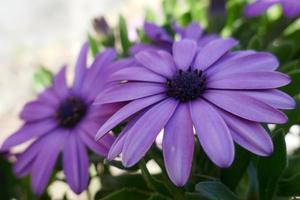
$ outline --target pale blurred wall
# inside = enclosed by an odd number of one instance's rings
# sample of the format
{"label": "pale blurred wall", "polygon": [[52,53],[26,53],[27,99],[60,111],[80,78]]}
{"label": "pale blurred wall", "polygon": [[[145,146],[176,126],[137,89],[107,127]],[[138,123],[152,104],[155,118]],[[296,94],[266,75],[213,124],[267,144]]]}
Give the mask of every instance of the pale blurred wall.
{"label": "pale blurred wall", "polygon": [[[0,3],[0,89],[1,93],[0,98],[0,143],[20,125],[21,123],[17,116],[24,103],[34,97],[34,93],[32,87],[33,82],[32,78],[35,71],[41,63],[53,70],[55,73],[61,65],[66,63],[71,67],[75,61],[77,52],[81,44],[86,38],[87,33],[92,30],[91,21],[94,16],[105,15],[112,24],[115,24],[119,14],[124,14],[131,24],[139,24],[144,14],[144,8],[149,7],[159,11],[159,0],[11,0],[7,1],[3,0]],[[68,73],[73,73],[70,67]]]}

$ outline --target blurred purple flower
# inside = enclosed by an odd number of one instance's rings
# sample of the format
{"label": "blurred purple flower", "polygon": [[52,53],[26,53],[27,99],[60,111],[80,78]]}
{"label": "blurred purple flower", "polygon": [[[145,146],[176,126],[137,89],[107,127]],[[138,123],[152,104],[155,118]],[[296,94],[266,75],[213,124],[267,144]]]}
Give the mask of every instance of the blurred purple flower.
{"label": "blurred purple flower", "polygon": [[[141,51],[149,49],[158,50],[163,50],[167,51],[171,53],[172,51],[172,46],[174,42],[174,40],[170,34],[162,27],[156,25],[156,24],[148,22],[144,22],[144,27],[145,35],[150,39],[151,43],[151,44],[140,43],[136,44],[130,49],[130,53],[133,55]],[[187,27],[181,27],[177,24],[175,22],[172,27],[173,31],[178,34],[182,38],[190,39],[195,40],[198,44],[199,47],[204,45],[213,40],[219,38],[216,34],[206,35],[204,33],[203,29],[199,24],[195,22],[191,22]]]}
{"label": "blurred purple flower", "polygon": [[97,142],[93,139],[101,124],[109,118],[116,110],[120,108],[120,104],[111,104],[91,107],[94,99],[99,92],[104,89],[105,78],[112,70],[124,65],[124,61],[117,63],[112,63],[116,56],[115,50],[109,49],[97,55],[90,68],[87,68],[87,63],[88,45],[84,44],[79,55],[76,65],[74,82],[71,88],[68,87],[65,76],[66,70],[64,66],[54,78],[52,86],[48,88],[38,96],[37,100],[27,103],[21,112],[20,116],[25,122],[21,128],[4,142],[2,149],[4,151],[35,138],[33,143],[26,149],[24,153],[20,154],[14,167],[14,171],[17,176],[24,176],[31,173],[32,187],[35,193],[40,194],[44,191],[59,154],[62,152],[62,157],[63,169],[68,183],[73,191],[78,194],[82,192],[87,186],[89,177],[88,171],[89,165],[87,148],[102,156],[106,156],[110,147],[114,140],[113,136],[108,134],[102,139]]}
{"label": "blurred purple flower", "polygon": [[210,15],[217,16],[221,16],[225,17],[226,13],[226,0],[212,0],[210,4]]}
{"label": "blurred purple flower", "polygon": [[300,4],[299,0],[256,0],[255,2],[246,7],[245,11],[245,15],[249,17],[259,16],[260,15],[265,12],[268,8],[276,4],[280,4],[282,6],[283,10],[283,12],[286,16],[291,18],[294,17],[300,16]]}
{"label": "blurred purple flower", "polygon": [[112,103],[126,101],[131,101],[113,115],[100,129],[95,139],[100,140],[111,129],[126,119],[130,119],[129,123],[115,141],[110,150],[108,156],[110,160],[121,154],[123,164],[128,167],[137,163],[149,149],[160,131],[164,129],[163,143],[162,145],[165,164],[169,177],[178,186],[183,186],[187,181],[191,170],[194,147],[194,136],[193,127],[195,127],[201,146],[211,160],[220,167],[228,167],[232,164],[234,157],[234,141],[248,150],[258,155],[267,156],[271,154],[273,150],[272,140],[260,123],[287,123],[287,117],[279,109],[292,109],[295,105],[293,98],[275,88],[287,85],[291,79],[286,75],[275,71],[278,66],[278,60],[271,54],[252,51],[242,51],[230,52],[228,51],[238,43],[233,39],[215,39],[197,50],[197,44],[194,40],[184,39],[173,44],[172,54],[161,50],[147,50],[138,53],[135,57],[139,64],[123,69],[112,74],[111,81],[121,81],[119,85],[113,87],[104,95],[97,97],[95,104]]}

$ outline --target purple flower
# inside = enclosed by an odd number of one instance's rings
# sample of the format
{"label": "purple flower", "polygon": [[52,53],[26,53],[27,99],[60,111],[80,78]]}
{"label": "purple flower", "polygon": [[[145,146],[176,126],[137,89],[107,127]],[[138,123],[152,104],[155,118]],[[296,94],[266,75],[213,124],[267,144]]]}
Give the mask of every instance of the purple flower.
{"label": "purple flower", "polygon": [[267,156],[271,154],[273,150],[272,140],[260,123],[270,123],[281,124],[287,122],[287,117],[279,109],[292,109],[295,105],[294,100],[286,94],[276,89],[289,83],[291,79],[286,75],[275,71],[278,66],[278,61],[274,56],[268,53],[251,51],[242,51],[230,52],[228,51],[238,43],[233,39],[216,39],[197,50],[197,44],[194,40],[184,39],[173,44],[172,55],[165,51],[159,51],[149,50],[140,52],[135,57],[139,64],[121,70],[112,74],[111,81],[121,81],[119,85],[115,86],[104,95],[97,97],[95,103],[100,104],[127,101],[131,101],[113,115],[100,129],[97,134],[96,139],[100,139],[110,130],[121,122],[129,119],[128,124],[113,144],[108,154],[110,160],[121,154],[123,164],[128,167],[137,163],[149,149],[160,131],[164,129],[163,143],[162,145],[164,160],[169,177],[179,187],[186,183],[190,173],[194,148],[194,127],[201,145],[208,156],[218,167],[227,167],[232,164],[234,157],[234,142],[258,155]]}
{"label": "purple flower", "polygon": [[109,49],[98,55],[96,57],[90,68],[87,68],[87,62],[88,46],[86,43],[82,48],[76,64],[74,81],[71,88],[68,87],[65,76],[66,68],[64,66],[54,78],[53,85],[40,94],[37,99],[26,104],[19,117],[26,123],[3,143],[2,150],[7,150],[15,146],[33,139],[35,139],[33,143],[19,156],[14,168],[16,175],[21,177],[31,173],[32,187],[35,193],[40,194],[44,191],[57,159],[62,151],[62,162],[66,180],[74,192],[78,194],[82,192],[87,186],[89,177],[88,170],[89,165],[87,151],[89,149],[102,156],[106,156],[110,147],[114,140],[113,136],[108,134],[102,139],[97,142],[94,140],[94,136],[100,125],[110,117],[116,110],[120,108],[120,104],[113,104],[91,107],[95,97],[104,88],[105,84],[104,79],[110,71],[124,65],[125,61],[123,63],[112,63],[116,56],[115,50]]}
{"label": "purple flower", "polygon": [[[144,31],[146,36],[150,39],[151,43],[151,44],[140,43],[136,44],[130,49],[130,53],[133,55],[143,50],[151,49],[156,50],[163,50],[167,51],[171,53],[172,51],[172,46],[174,42],[174,40],[170,34],[162,27],[160,27],[153,23],[148,22],[144,22]],[[182,38],[190,39],[195,40],[198,44],[199,47],[204,45],[213,40],[219,38],[216,34],[205,35],[203,29],[199,24],[195,22],[191,22],[187,27],[180,27],[178,24],[174,23],[172,28],[174,32],[180,36]]]}
{"label": "purple flower", "polygon": [[280,4],[282,6],[284,14],[288,17],[295,17],[300,16],[300,5],[299,0],[258,0],[246,7],[245,11],[245,15],[249,17],[259,16],[260,15],[265,12],[268,8],[276,4]]}

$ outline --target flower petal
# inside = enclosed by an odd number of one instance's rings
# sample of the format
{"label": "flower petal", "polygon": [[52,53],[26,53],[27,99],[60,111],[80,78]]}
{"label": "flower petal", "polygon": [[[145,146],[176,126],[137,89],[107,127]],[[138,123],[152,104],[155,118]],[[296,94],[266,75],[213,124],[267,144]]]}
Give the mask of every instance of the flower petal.
{"label": "flower petal", "polygon": [[109,48],[104,51],[96,56],[91,66],[86,72],[85,78],[83,83],[82,84],[80,91],[74,91],[78,94],[88,99],[93,99],[95,96],[103,86],[105,81],[109,76],[107,75],[110,70],[110,68],[111,64],[116,57],[116,53],[117,54],[115,49]]}
{"label": "flower petal", "polygon": [[252,121],[270,123],[276,123],[281,124],[287,122],[287,118],[284,113],[256,99],[246,95],[237,91],[221,91],[209,90],[203,94],[203,97],[220,108],[238,116]]}
{"label": "flower petal", "polygon": [[61,130],[57,129],[56,131],[42,138],[44,144],[41,148],[33,164],[32,169],[32,174],[31,178],[32,180],[32,187],[34,192],[38,194],[42,194],[44,190],[47,185],[48,181],[56,162],[58,156],[63,147],[66,137],[68,134],[66,130]]}
{"label": "flower petal", "polygon": [[127,136],[126,132],[130,129],[143,114],[145,112],[141,112],[131,120],[130,121],[118,136],[117,138],[112,145],[110,149],[108,154],[107,159],[111,161],[111,160],[115,159],[118,155],[120,155],[124,146],[125,141],[127,137]]}
{"label": "flower petal", "polygon": [[176,71],[176,69],[174,61],[172,57],[169,53],[163,51],[159,51],[147,50],[146,51],[142,51],[136,54],[135,57],[137,61],[145,67],[154,72],[164,76],[167,77],[171,78],[173,76]]}
{"label": "flower petal", "polygon": [[286,1],[282,1],[283,11],[286,16],[291,18],[294,17],[300,16],[300,5],[298,0],[284,0]]}
{"label": "flower petal", "polygon": [[111,161],[112,160],[116,158],[117,156],[121,154],[126,138],[126,136],[123,131],[122,131],[117,138],[110,148],[107,156],[107,160]]}
{"label": "flower petal", "polygon": [[252,97],[269,105],[275,108],[280,109],[294,109],[296,106],[295,100],[287,94],[279,90],[277,90],[273,89],[273,90],[252,91],[248,90],[249,91],[239,91],[242,93],[248,96]]}
{"label": "flower petal", "polygon": [[253,3],[246,7],[245,11],[245,15],[249,17],[253,17],[258,16],[265,12],[268,8],[276,3],[278,3],[282,0],[267,0],[269,1],[261,0],[257,0],[257,1]]}
{"label": "flower petal", "polygon": [[196,53],[197,47],[197,45],[195,41],[187,39],[185,39],[174,43],[173,46],[173,57],[177,68],[184,70],[188,70],[189,66],[190,67]]}
{"label": "flower petal", "polygon": [[20,118],[28,122],[29,121],[35,121],[43,119],[50,117],[53,117],[56,111],[55,108],[52,107],[47,104],[44,103],[39,101],[33,101],[26,104],[20,114]]}
{"label": "flower petal", "polygon": [[104,118],[108,118],[107,119],[114,114],[114,113],[125,105],[124,103],[113,103],[111,104],[102,104],[98,105],[92,104],[89,109],[87,114],[86,115],[86,119],[91,120],[96,120]]}
{"label": "flower petal", "polygon": [[210,34],[208,35],[202,36],[198,41],[198,49],[200,49],[206,45],[214,40],[219,39],[220,37],[219,35],[215,34]]}
{"label": "flower petal", "polygon": [[66,66],[64,66],[58,73],[54,78],[53,81],[53,89],[55,93],[59,99],[64,100],[67,96],[69,93],[69,91],[66,80]]}
{"label": "flower petal", "polygon": [[161,84],[153,83],[130,82],[128,83],[120,84],[116,85],[111,88],[110,88],[108,92],[103,94],[99,94],[95,101],[95,104],[99,104],[110,103],[126,101],[132,100],[145,97],[154,95],[159,94],[165,91],[165,86]]}
{"label": "flower petal", "polygon": [[223,61],[218,63],[217,64],[210,68],[205,72],[207,76],[222,75],[226,75],[230,74],[247,72],[264,71],[273,71],[277,69],[279,65],[279,63],[275,56],[269,53],[256,53],[251,51],[247,51],[247,52],[242,51],[242,52],[237,53],[233,56],[229,56],[229,58],[225,58],[221,60]]}
{"label": "flower petal", "polygon": [[181,186],[185,185],[187,181],[191,171],[193,155],[194,147],[194,142],[193,126],[192,121],[189,110],[188,104],[180,104],[167,124],[164,131],[163,142],[162,146],[163,150],[164,160],[167,172],[170,178],[177,186]]}
{"label": "flower petal", "polygon": [[158,82],[162,83],[166,82],[166,78],[155,73],[151,71],[146,68],[139,66],[135,67],[130,67],[122,69],[112,74],[110,78],[111,81],[117,81],[115,80],[121,81],[126,80],[131,81],[135,81],[154,82]]}
{"label": "flower petal", "polygon": [[60,102],[60,101],[56,94],[55,94],[53,86],[51,87],[50,87],[46,89],[41,93],[40,93],[38,97],[38,101],[44,102],[48,105],[53,106],[51,107],[57,108]]}
{"label": "flower petal", "polygon": [[290,83],[291,81],[288,75],[278,72],[243,72],[245,73],[224,74],[224,75],[220,73],[212,76],[207,80],[207,84],[206,87],[212,89],[247,89],[271,89],[281,87],[286,85]]}
{"label": "flower petal", "polygon": [[132,166],[138,162],[145,154],[154,142],[156,137],[160,131],[166,124],[172,115],[176,108],[178,104],[178,102],[171,99],[167,99],[155,105],[147,111],[141,117],[133,126],[133,127],[126,132],[127,138],[124,144],[123,151],[122,150],[123,155],[123,159],[122,161],[124,166],[128,167]]}
{"label": "flower petal", "polygon": [[6,139],[2,146],[1,150],[8,150],[13,147],[34,138],[39,137],[43,135],[48,133],[56,128],[57,126],[56,122],[52,119],[49,119],[40,121],[37,122],[27,123],[16,132],[9,137],[10,138]]}
{"label": "flower petal", "polygon": [[202,71],[207,69],[219,59],[233,47],[238,43],[237,41],[231,38],[227,39],[217,39],[212,41],[203,47],[201,48],[196,57],[195,63],[194,64],[194,68],[197,69],[202,70]]}
{"label": "flower petal", "polygon": [[87,68],[87,57],[89,49],[89,47],[88,43],[84,43],[82,47],[78,56],[78,58],[75,67],[75,76],[73,84],[73,89],[76,90],[80,90],[81,85],[82,86],[84,79]]}
{"label": "flower petal", "polygon": [[208,156],[214,163],[220,167],[229,167],[232,163],[234,159],[234,144],[231,136],[230,131],[226,124],[224,120],[213,106],[203,100],[193,101],[190,105],[190,110],[193,122],[201,145],[203,149]]}
{"label": "flower petal", "polygon": [[45,145],[45,141],[41,139],[37,139],[39,140],[34,141],[21,155],[17,156],[17,160],[13,168],[14,173],[19,177],[22,177],[26,175],[30,172],[31,169],[33,164],[36,157],[40,151],[41,148]]}
{"label": "flower petal", "polygon": [[80,139],[81,137],[82,142],[84,142],[86,146],[99,155],[103,156],[107,156],[107,154],[111,146],[114,141],[114,137],[112,135],[108,134],[101,138],[101,140],[95,141],[93,135],[92,137],[91,133],[87,133],[86,131],[79,131]]}
{"label": "flower petal", "polygon": [[96,140],[98,140],[102,137],[109,131],[111,130],[120,123],[132,115],[149,106],[156,103],[157,102],[167,97],[164,95],[156,95],[154,96],[138,99],[129,103],[119,110],[109,119],[103,124],[97,133],[96,138]]}
{"label": "flower petal", "polygon": [[197,41],[200,39],[203,33],[203,29],[202,28],[199,24],[195,22],[191,22],[185,29],[184,33],[183,38],[190,39]]}
{"label": "flower petal", "polygon": [[66,142],[63,153],[63,163],[64,173],[66,177],[66,179],[71,188],[76,194],[80,194],[87,187],[88,183],[89,176],[88,171],[88,158],[86,149],[82,142],[76,136],[71,133],[66,141]]}
{"label": "flower petal", "polygon": [[144,30],[146,35],[153,41],[157,42],[161,41],[172,42],[172,40],[171,38],[164,28],[162,28],[153,23],[147,22],[145,22],[144,25]]}
{"label": "flower petal", "polygon": [[236,142],[243,147],[252,152],[258,155],[263,156],[269,156],[273,151],[273,145],[272,140],[271,138],[263,127],[258,123],[252,122],[235,116],[225,111],[223,111],[219,109],[219,112],[222,116],[229,128],[234,141]]}

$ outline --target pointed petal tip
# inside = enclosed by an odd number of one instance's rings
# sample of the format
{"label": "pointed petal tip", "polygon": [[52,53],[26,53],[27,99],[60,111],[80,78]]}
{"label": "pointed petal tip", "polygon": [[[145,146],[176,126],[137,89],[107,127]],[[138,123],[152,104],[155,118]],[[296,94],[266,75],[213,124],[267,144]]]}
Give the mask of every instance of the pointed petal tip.
{"label": "pointed petal tip", "polygon": [[99,129],[95,137],[94,138],[95,141],[99,141],[101,138],[105,136],[106,132],[104,132],[100,129]]}
{"label": "pointed petal tip", "polygon": [[184,187],[184,185],[185,185],[187,181],[177,180],[172,180],[173,183],[178,187]]}
{"label": "pointed petal tip", "polygon": [[123,158],[122,163],[124,167],[129,168],[135,165],[138,161],[134,161],[126,159]]}
{"label": "pointed petal tip", "polygon": [[214,163],[221,168],[229,168],[232,164],[234,160],[234,156],[232,157],[231,158],[217,161],[219,163]]}
{"label": "pointed petal tip", "polygon": [[280,124],[284,124],[288,122],[288,118],[282,111],[282,115],[280,119],[279,118],[277,123]]}
{"label": "pointed petal tip", "polygon": [[264,147],[264,152],[259,153],[259,155],[257,152],[257,155],[265,157],[271,156],[273,153],[274,148],[273,150],[273,146],[272,142],[270,146],[268,146]]}
{"label": "pointed petal tip", "polygon": [[115,158],[109,151],[108,154],[106,157],[107,160],[110,161],[114,160]]}
{"label": "pointed petal tip", "polygon": [[74,193],[78,195],[82,193],[85,189],[77,188],[73,188],[75,189],[71,188]]}
{"label": "pointed petal tip", "polygon": [[184,187],[187,182],[189,177],[177,176],[175,175],[171,176],[169,175],[170,180],[178,187]]}

